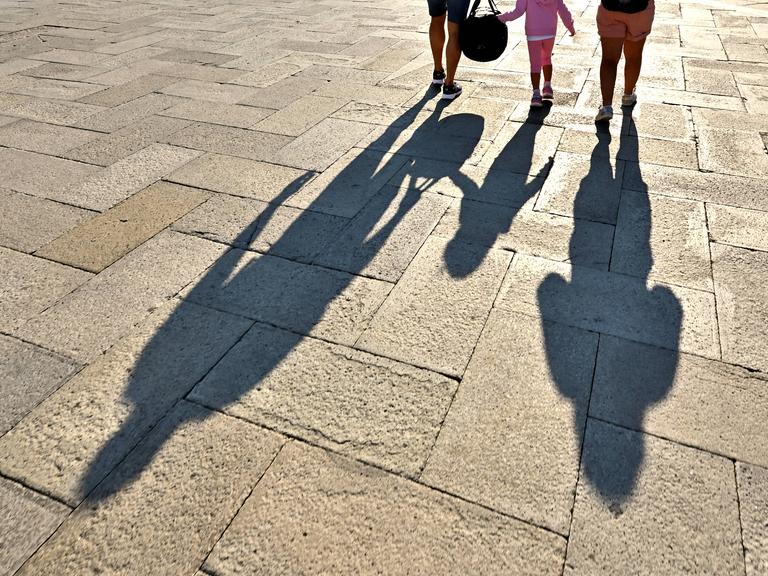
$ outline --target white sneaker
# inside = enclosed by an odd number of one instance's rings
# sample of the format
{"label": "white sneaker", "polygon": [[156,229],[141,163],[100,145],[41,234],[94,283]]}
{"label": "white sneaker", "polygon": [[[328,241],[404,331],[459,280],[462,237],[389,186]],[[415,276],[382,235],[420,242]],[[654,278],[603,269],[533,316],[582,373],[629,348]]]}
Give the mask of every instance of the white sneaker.
{"label": "white sneaker", "polygon": [[622,107],[630,107],[634,106],[637,102],[637,96],[633,89],[633,92],[630,94],[624,94],[622,97]]}
{"label": "white sneaker", "polygon": [[608,121],[612,119],[613,115],[613,111],[612,106],[608,105],[600,107],[597,114],[595,118],[595,122],[599,122]]}

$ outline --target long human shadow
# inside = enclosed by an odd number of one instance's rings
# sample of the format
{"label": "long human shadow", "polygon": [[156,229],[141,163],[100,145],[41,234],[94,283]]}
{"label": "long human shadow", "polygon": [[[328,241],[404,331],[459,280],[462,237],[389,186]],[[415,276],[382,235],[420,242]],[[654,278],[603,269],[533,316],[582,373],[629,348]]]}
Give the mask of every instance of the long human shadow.
{"label": "long human shadow", "polygon": [[[570,261],[572,265],[570,282],[560,274],[549,274],[538,288],[538,303],[541,314],[548,365],[559,392],[572,402],[574,430],[586,430],[589,398],[582,384],[572,374],[574,348],[568,345],[557,325],[558,320],[610,336],[601,336],[598,351],[598,377],[613,378],[628,371],[643,374],[629,382],[607,382],[621,406],[621,425],[633,430],[641,430],[647,410],[667,395],[674,381],[679,355],[678,349],[683,315],[681,304],[669,287],[657,285],[649,289],[649,276],[654,262],[650,243],[651,227],[651,209],[647,186],[642,180],[632,193],[636,195],[630,209],[637,213],[630,215],[637,228],[635,236],[639,244],[633,252],[636,281],[625,276],[613,275],[615,282],[605,273],[592,270],[588,261],[583,261],[587,253],[580,244],[588,240],[588,220],[595,197],[594,183],[616,181],[609,154],[611,133],[598,129],[596,144],[592,152],[589,173],[581,181],[575,199],[573,212],[575,223],[569,246]],[[641,434],[628,434],[621,442],[596,437],[592,445],[586,447],[582,465],[583,476],[596,490],[609,508],[617,511],[632,495],[644,460],[645,448]],[[630,114],[623,115],[618,158],[638,163],[639,140],[628,135],[634,124]],[[613,338],[634,335],[641,341],[661,340],[664,347],[674,351],[667,355],[644,356],[650,348]]]}
{"label": "long human shadow", "polygon": [[[489,180],[478,186],[474,181],[457,172],[457,179],[463,192],[459,210],[459,226],[447,244],[444,253],[444,262],[449,273],[456,278],[467,277],[479,267],[500,235],[509,231],[515,218],[523,206],[538,193],[551,166],[551,159],[542,166],[535,175],[531,176],[536,137],[551,109],[551,103],[546,101],[544,107],[538,110],[531,109],[526,120],[493,161],[488,174],[496,173],[504,175],[509,197],[506,204],[498,206],[491,216],[484,208],[489,208],[483,201],[490,197],[486,184]],[[463,246],[468,243],[481,249],[468,251]],[[514,160],[514,171],[509,171],[508,162]]]}
{"label": "long human shadow", "polygon": [[[437,93],[429,89],[421,99],[398,118],[360,155],[355,158],[325,187],[267,251],[259,254],[233,247],[248,247],[257,239],[279,207],[306,183],[306,177],[298,178],[283,189],[264,211],[239,233],[229,250],[215,262],[183,297],[187,301],[241,315],[250,319],[289,330],[286,337],[262,343],[263,361],[257,373],[232,384],[205,405],[211,409],[223,409],[259,384],[322,319],[327,308],[374,257],[433,180],[431,175],[420,172],[421,162],[407,162],[409,145],[422,146],[433,142],[442,149],[451,148],[451,139],[440,139],[441,114],[447,105],[441,100],[427,116],[426,106]],[[188,395],[214,362],[210,362],[193,371],[194,359],[204,356],[211,342],[197,344],[199,350],[189,350],[189,336],[182,330],[184,305],[178,307],[154,334],[135,362],[123,399],[130,408],[130,414],[93,460],[80,483],[80,495],[98,501],[116,492],[140,473],[163,445],[190,416],[182,416],[155,428],[152,443],[132,453],[132,466],[122,470],[93,491],[174,404]],[[351,219],[337,235],[358,248],[360,256],[344,273],[291,261],[281,256],[307,239],[307,231],[316,225],[318,213],[328,201],[350,200],[373,182],[379,188],[358,212],[367,210],[361,226]],[[451,150],[453,158],[471,155],[481,138],[484,122],[482,117],[472,114],[454,114],[449,117],[463,126],[462,142]],[[411,187],[402,196],[393,215],[380,227],[381,220],[398,195],[397,190],[386,186],[382,174],[400,175],[428,182],[418,189]],[[174,386],[173,377],[163,382],[158,373],[189,377],[190,372],[195,375],[182,388],[169,392]],[[405,129],[411,128],[418,121],[412,135],[397,150],[407,150],[401,155],[390,153]],[[297,280],[297,270],[311,270],[320,272],[317,276],[306,275],[303,283]]]}

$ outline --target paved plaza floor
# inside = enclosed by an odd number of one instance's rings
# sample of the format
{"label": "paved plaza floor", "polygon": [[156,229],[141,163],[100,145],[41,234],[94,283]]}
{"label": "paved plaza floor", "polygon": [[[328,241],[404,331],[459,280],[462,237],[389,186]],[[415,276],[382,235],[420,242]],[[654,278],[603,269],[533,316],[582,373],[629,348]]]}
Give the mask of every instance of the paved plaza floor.
{"label": "paved plaza floor", "polygon": [[600,50],[595,24],[596,0],[569,1],[578,33],[571,39],[561,25],[555,50],[554,105],[531,111],[528,60],[521,21],[511,24],[508,51],[494,63],[461,62],[463,94],[448,105],[432,87],[425,0],[71,0],[0,0],[0,575],[198,575],[298,574],[767,575],[768,566],[768,4],[744,0],[658,1],[635,107],[597,130]]}

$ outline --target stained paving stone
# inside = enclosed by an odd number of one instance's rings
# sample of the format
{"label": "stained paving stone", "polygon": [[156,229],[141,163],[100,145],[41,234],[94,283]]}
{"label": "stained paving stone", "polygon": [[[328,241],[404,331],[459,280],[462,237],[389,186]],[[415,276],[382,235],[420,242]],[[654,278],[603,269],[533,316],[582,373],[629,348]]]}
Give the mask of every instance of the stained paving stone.
{"label": "stained paving stone", "polygon": [[67,517],[71,511],[68,507],[4,478],[0,478],[0,540],[0,573],[9,575],[14,574],[31,555],[48,539]]}
{"label": "stained paving stone", "polygon": [[661,574],[698,573],[739,574],[744,568],[733,465],[728,459],[590,419],[586,431],[581,474],[577,491],[565,568],[565,574],[610,574],[635,572]]}
{"label": "stained paving stone", "polygon": [[211,193],[170,183],[160,182],[135,194],[122,203],[101,214],[82,223],[36,251],[37,256],[56,261],[95,273],[99,272],[138,246],[208,199]]}
{"label": "stained paving stone", "polygon": [[206,561],[205,568],[217,574],[228,575],[256,568],[268,574],[322,570],[346,573],[370,571],[397,574],[437,571],[448,574],[459,574],[478,569],[488,573],[559,574],[565,542],[557,536],[487,510],[449,497],[346,459],[294,443],[285,447]]}
{"label": "stained paving stone", "polygon": [[31,253],[92,216],[93,212],[62,204],[26,194],[0,189],[0,213],[4,214],[4,218],[0,221],[0,245],[22,252]]}
{"label": "stained paving stone", "polygon": [[402,190],[392,187],[385,187],[351,222],[323,252],[314,261],[321,265],[396,283],[423,243],[435,227],[450,203],[449,199],[438,195],[411,190]]}
{"label": "stained paving stone", "polygon": [[97,133],[78,129],[26,120],[20,120],[12,124],[0,127],[0,145],[11,148],[59,156],[68,150],[82,145],[98,137]]}
{"label": "stained paving stone", "polygon": [[89,361],[108,348],[148,315],[152,310],[177,293],[225,252],[222,245],[171,232],[163,232],[144,244],[73,292],[30,320],[17,331],[20,337],[81,361]]}
{"label": "stained paving stone", "polygon": [[16,191],[48,199],[67,201],[70,197],[63,191],[69,186],[75,186],[98,173],[99,167],[35,153],[3,148],[0,151],[0,162],[4,167],[4,179],[3,186]]}
{"label": "stained paving stone", "polygon": [[511,259],[510,253],[437,238],[429,237],[356,345],[362,349],[458,377],[463,374]]}
{"label": "stained paving stone", "polygon": [[344,272],[297,263],[270,255],[259,255],[239,250],[232,250],[217,261],[216,265],[202,274],[182,295],[190,301],[264,322],[302,334],[306,334],[346,345],[354,344],[390,291],[391,285],[385,282],[354,276]]}
{"label": "stained paving stone", "polygon": [[590,405],[590,415],[627,428],[643,431],[684,444],[740,460],[768,466],[768,443],[762,432],[762,423],[768,415],[767,376],[737,366],[602,335]]}
{"label": "stained paving stone", "polygon": [[682,287],[659,284],[649,287],[643,279],[555,262],[525,255],[516,255],[496,303],[502,309],[530,314],[572,326],[672,349],[678,349],[711,358],[719,358],[720,349],[718,339],[714,294]]}
{"label": "stained paving stone", "polygon": [[[175,573],[191,573],[198,568],[215,542],[232,520],[248,494],[279,450],[282,440],[276,435],[245,423],[187,403],[180,403],[88,500],[82,504],[54,535],[23,568],[20,574],[103,573],[151,571],[160,565]],[[182,514],[179,508],[180,501],[190,504]],[[227,442],[233,437],[242,438],[243,442]],[[176,499],[166,497],[169,490],[176,494]]]}
{"label": "stained paving stone", "polygon": [[148,94],[121,105],[96,113],[77,123],[76,127],[103,132],[113,132],[178,104],[183,99],[161,94]]}
{"label": "stained paving stone", "polygon": [[283,206],[274,206],[262,201],[220,194],[216,194],[208,200],[172,225],[175,230],[245,249],[249,248],[256,251],[306,263],[310,263],[315,255],[336,238],[349,221],[345,218]]}
{"label": "stained paving stone", "polygon": [[20,325],[27,319],[41,312],[88,280],[92,275],[86,272],[5,248],[0,248],[0,288],[3,297],[0,301],[0,329],[7,332]]}
{"label": "stained paving stone", "polygon": [[768,529],[764,512],[768,504],[768,469],[737,462],[736,467],[738,483],[739,502],[743,535],[747,576],[757,576],[764,573],[768,566],[768,540],[766,536]]}
{"label": "stained paving stone", "polygon": [[[455,391],[456,382],[443,376],[358,351],[257,324],[193,390],[190,399],[216,410],[265,426],[400,473],[413,477],[422,469]],[[346,416],[341,420],[337,417],[339,408]]]}
{"label": "stained paving stone", "polygon": [[337,98],[326,98],[321,96],[309,95],[297,100],[259,123],[253,128],[261,131],[290,136],[299,136],[347,103],[347,99]]}
{"label": "stained paving stone", "polygon": [[193,125],[179,131],[167,138],[168,143],[187,148],[257,160],[272,160],[281,149],[293,141],[292,137],[254,130],[248,130],[226,126],[202,123]]}
{"label": "stained paving stone", "polygon": [[80,367],[76,363],[45,350],[13,338],[0,335],[0,351],[3,361],[0,365],[0,394],[4,400],[0,412],[0,435],[4,434],[14,426],[42,400],[55,390]]}
{"label": "stained paving stone", "polygon": [[568,534],[587,409],[598,339],[595,334],[496,309],[487,323],[422,477],[422,481],[486,506],[564,534]]}
{"label": "stained paving stone", "polygon": [[251,321],[191,304],[173,301],[164,305],[144,322],[39,405],[9,433],[0,440],[3,473],[20,479],[75,506],[131,451],[149,429],[212,368],[251,326]]}
{"label": "stained paving stone", "polygon": [[171,174],[168,179],[178,183],[244,197],[249,197],[268,202],[282,203],[293,194],[312,177],[312,173],[283,166],[217,154],[206,154]]}
{"label": "stained paving stone", "polygon": [[147,74],[133,80],[114,86],[107,88],[88,96],[79,99],[80,102],[106,107],[117,107],[161,89],[177,82],[178,80],[174,78],[160,75]]}
{"label": "stained paving stone", "polygon": [[768,350],[767,321],[768,311],[764,305],[768,288],[768,253],[716,244],[711,245],[712,261],[723,360],[764,371],[768,371]]}
{"label": "stained paving stone", "polygon": [[731,129],[718,129],[700,128],[699,133],[699,152],[700,162],[703,169],[725,174],[733,174],[768,179],[768,160],[762,140],[758,133],[754,133]]}
{"label": "stained paving stone", "polygon": [[162,115],[185,119],[192,121],[229,126],[240,128],[252,128],[262,120],[273,113],[272,109],[232,104],[209,102],[198,100],[188,100],[163,111]]}
{"label": "stained paving stone", "polygon": [[707,221],[703,203],[632,191],[623,191],[621,199],[611,261],[611,271],[702,290],[713,291]]}
{"label": "stained paving stone", "polygon": [[83,145],[69,150],[63,155],[67,158],[98,165],[108,166],[188,126],[189,122],[172,118],[167,118],[160,116],[151,116],[106,135],[95,134],[89,142]]}
{"label": "stained paving stone", "polygon": [[708,226],[711,239],[716,242],[756,250],[768,252],[768,215],[764,211],[739,208],[714,204],[706,204]]}

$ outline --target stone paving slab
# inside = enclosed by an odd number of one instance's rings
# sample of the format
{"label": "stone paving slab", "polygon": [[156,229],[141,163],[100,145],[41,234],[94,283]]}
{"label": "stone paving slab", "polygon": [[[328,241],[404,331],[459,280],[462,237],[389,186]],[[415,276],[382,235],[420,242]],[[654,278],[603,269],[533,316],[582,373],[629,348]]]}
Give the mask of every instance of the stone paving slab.
{"label": "stone paving slab", "polygon": [[766,520],[763,512],[768,505],[768,469],[739,463],[736,467],[742,524],[747,576],[754,576],[765,572],[768,567],[768,539],[766,539]]}
{"label": "stone paving slab", "polygon": [[174,145],[218,154],[229,155],[255,160],[270,161],[280,149],[294,140],[288,136],[253,130],[246,130],[227,126],[199,123],[178,131],[167,138],[166,142]]}
{"label": "stone paving slab", "polygon": [[714,204],[706,204],[707,220],[711,239],[715,242],[756,250],[768,252],[768,217],[764,211],[752,210]]}
{"label": "stone paving slab", "polygon": [[0,127],[0,145],[7,147],[57,156],[61,156],[67,151],[87,143],[95,139],[99,135],[93,132],[49,124],[45,124],[27,120],[19,120],[19,121]]}
{"label": "stone paving slab", "polygon": [[317,570],[350,573],[370,571],[394,574],[436,571],[447,574],[461,574],[478,569],[486,573],[560,574],[564,542],[559,537],[467,503],[454,501],[439,493],[316,449],[293,443],[285,447],[207,560],[205,567],[217,574],[229,575],[256,569],[267,574],[304,573]]}

